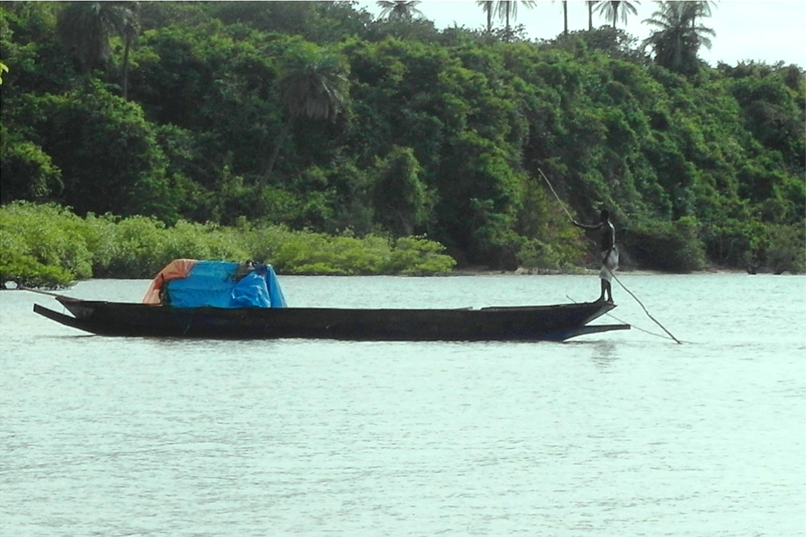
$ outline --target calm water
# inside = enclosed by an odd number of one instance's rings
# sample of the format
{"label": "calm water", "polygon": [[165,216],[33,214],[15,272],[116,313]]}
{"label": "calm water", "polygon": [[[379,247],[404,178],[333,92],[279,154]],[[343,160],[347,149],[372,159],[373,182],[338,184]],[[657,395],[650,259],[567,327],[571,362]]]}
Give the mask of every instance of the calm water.
{"label": "calm water", "polygon": [[[806,524],[806,278],[793,276],[703,275],[687,276],[623,275],[622,280],[684,345],[636,330],[591,335],[566,343],[359,343],[324,341],[225,342],[88,336],[32,314],[33,302],[59,309],[54,299],[19,291],[0,292],[0,535],[561,535],[726,535],[805,536]],[[294,306],[471,306],[537,304],[593,299],[599,294],[596,276],[477,276],[440,278],[283,278],[286,296]],[[139,301],[147,281],[89,281],[68,292],[75,297]],[[634,300],[615,284],[616,316],[628,323],[662,334]]]}

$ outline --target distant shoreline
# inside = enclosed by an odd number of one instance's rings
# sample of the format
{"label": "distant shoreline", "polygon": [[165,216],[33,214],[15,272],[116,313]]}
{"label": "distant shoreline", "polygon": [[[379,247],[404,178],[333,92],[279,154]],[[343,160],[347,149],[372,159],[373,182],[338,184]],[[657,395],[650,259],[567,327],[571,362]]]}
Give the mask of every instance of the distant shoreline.
{"label": "distant shoreline", "polygon": [[[577,268],[572,271],[568,271],[544,269],[535,269],[519,268],[513,271],[501,270],[492,270],[481,267],[468,267],[470,268],[454,269],[448,276],[471,276],[504,275],[550,276],[571,275],[581,275],[588,276],[598,274],[599,269],[583,268]],[[686,273],[677,273],[646,269],[619,269],[616,274],[626,274],[640,276],[669,275],[736,274],[746,274],[752,276],[758,274],[798,275],[787,271],[780,273],[775,273],[769,269],[759,269],[754,273],[743,269],[714,267]]]}

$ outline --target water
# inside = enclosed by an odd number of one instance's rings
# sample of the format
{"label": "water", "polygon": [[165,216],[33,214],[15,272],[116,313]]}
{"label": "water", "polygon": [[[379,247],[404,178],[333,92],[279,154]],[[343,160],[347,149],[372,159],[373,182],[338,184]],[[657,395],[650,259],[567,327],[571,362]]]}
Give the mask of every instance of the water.
{"label": "water", "polygon": [[[705,536],[806,536],[806,277],[719,274],[683,276],[621,274],[621,279],[684,345],[636,330],[589,335],[566,343],[371,343],[291,340],[229,342],[87,336],[31,313],[33,302],[59,309],[53,299],[16,290],[0,294],[0,535],[376,535]],[[435,278],[357,278],[289,277],[282,279],[289,302],[297,306],[486,306],[590,300],[599,294],[596,276],[498,276]],[[146,281],[89,281],[68,292],[75,297],[139,301]],[[664,334],[615,283],[616,316],[639,327]]]}

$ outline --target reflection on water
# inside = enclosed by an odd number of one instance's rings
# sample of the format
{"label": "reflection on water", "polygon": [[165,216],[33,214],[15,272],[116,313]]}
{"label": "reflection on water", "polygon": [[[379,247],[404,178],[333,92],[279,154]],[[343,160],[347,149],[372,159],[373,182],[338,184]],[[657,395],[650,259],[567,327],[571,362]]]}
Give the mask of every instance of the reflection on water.
{"label": "reflection on water", "polygon": [[[804,320],[806,278],[733,275],[643,276],[624,273],[621,277],[670,331],[690,344],[679,345],[636,330],[589,335],[566,343],[388,343],[285,340],[272,342],[90,337],[32,314],[32,303],[52,301],[20,292],[0,292],[0,532],[9,535],[680,535],[805,535],[806,435],[802,422],[806,406],[806,335],[779,320]],[[596,276],[498,276],[439,278],[284,278],[288,300],[295,306],[483,306],[566,302],[565,296],[586,297]],[[147,281],[94,281],[79,284],[70,296],[139,301]],[[626,322],[651,327],[641,308],[624,297],[615,314]]]}
{"label": "reflection on water", "polygon": [[612,341],[599,341],[594,344],[594,354],[592,355],[592,359],[597,366],[603,369],[608,369],[613,361],[618,360],[617,351],[617,345]]}

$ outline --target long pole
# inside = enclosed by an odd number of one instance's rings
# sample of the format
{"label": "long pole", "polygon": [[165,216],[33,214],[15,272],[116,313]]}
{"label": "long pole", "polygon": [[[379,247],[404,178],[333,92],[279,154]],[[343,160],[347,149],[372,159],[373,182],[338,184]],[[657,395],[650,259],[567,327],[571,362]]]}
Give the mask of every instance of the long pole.
{"label": "long pole", "polygon": [[[644,329],[632,323],[629,324],[632,328],[659,338],[666,339],[672,339],[667,336]],[[612,314],[611,312],[607,312],[605,315],[616,320],[624,324],[629,323],[625,321]],[[565,296],[573,302],[576,303],[578,302],[568,295]]]}
{"label": "long pole", "polygon": [[17,288],[18,290],[31,292],[39,294],[46,295],[58,298],[65,297],[64,295],[57,293],[36,289],[30,288],[23,286]]}
{"label": "long pole", "polygon": [[[642,308],[648,317],[662,329],[678,344],[683,344],[655,318],[650,313],[643,303],[639,300],[637,296],[624,285],[605,264],[605,267],[609,273],[619,284]],[[538,169],[539,172],[546,182],[560,205],[571,220],[574,221],[574,219],[556,192],[549,180],[539,167]]]}
{"label": "long pole", "polygon": [[625,286],[611,270],[605,266],[610,274],[629,295],[631,295],[642,308],[648,317],[660,327],[665,332],[678,344],[682,344],[683,343],[679,340],[656,319],[650,313],[643,303],[639,300],[637,296]]}
{"label": "long pole", "polygon": [[573,217],[567,209],[562,201],[554,189],[550,181],[549,180],[539,167],[538,170],[539,172],[544,179],[548,185],[551,191],[557,200],[560,206],[568,216],[570,220],[574,221]]}

